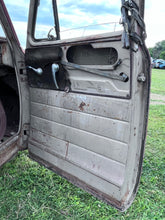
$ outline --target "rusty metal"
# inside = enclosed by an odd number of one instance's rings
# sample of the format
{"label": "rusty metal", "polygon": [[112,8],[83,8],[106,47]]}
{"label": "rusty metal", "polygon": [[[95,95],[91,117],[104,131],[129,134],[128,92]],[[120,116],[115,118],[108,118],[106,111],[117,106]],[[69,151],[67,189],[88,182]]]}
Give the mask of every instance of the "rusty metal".
{"label": "rusty metal", "polygon": [[[127,65],[122,65],[120,71],[115,74],[124,76],[125,71],[130,79],[130,85],[125,83],[115,81],[115,84],[121,84],[115,94],[110,90],[110,98],[103,94],[105,86],[100,86],[97,81],[91,83],[90,78],[101,78],[99,77],[85,77],[86,74],[81,74],[81,71],[77,71],[73,68],[67,68],[70,77],[74,84],[74,74],[79,76],[81,81],[85,82],[83,86],[75,85],[76,90],[71,93],[67,94],[63,92],[48,90],[43,95],[43,90],[35,89],[30,88],[31,97],[29,99],[29,94],[28,87],[25,81],[16,74],[20,83],[21,105],[21,121],[19,135],[15,141],[11,143],[2,143],[0,149],[0,166],[7,161],[17,152],[20,146],[20,150],[28,141],[30,157],[40,163],[64,177],[74,184],[121,210],[123,210],[129,207],[135,196],[140,178],[147,122],[148,110],[150,79],[148,67],[149,67],[149,57],[144,56],[144,50],[137,50],[135,54],[133,51],[125,50],[119,48],[119,54],[123,62],[125,58],[132,61],[127,63],[128,69],[123,68]],[[96,36],[95,37],[81,38],[79,40],[63,41],[56,42],[50,41],[50,45],[54,44],[65,45],[75,45],[95,42],[100,43],[110,42],[114,39],[113,43],[119,39],[119,35],[115,36]],[[24,60],[17,45],[14,43],[16,39],[9,29],[10,20],[3,19],[4,26],[9,40],[14,52],[14,63],[18,72],[21,66],[20,62]],[[45,46],[47,42],[34,42],[30,35],[32,31],[28,29],[28,46]],[[137,77],[139,72],[144,72],[146,79],[146,83],[137,84]],[[92,87],[97,91],[96,96],[89,96]],[[85,95],[79,94],[79,91],[83,92],[84,87],[87,91]],[[0,14],[3,14],[3,4],[0,4]],[[38,90],[39,95],[35,101],[33,99]],[[128,51],[129,56],[124,58],[126,51]],[[30,118],[29,109],[31,114],[31,124],[29,125]],[[33,17],[29,15],[29,21]],[[139,29],[135,27],[137,34]],[[65,92],[69,91],[66,86]],[[129,100],[124,100],[124,98],[129,98]],[[120,63],[118,61],[116,68]],[[37,2],[31,1],[33,4]],[[19,147],[16,146],[16,141]],[[122,119],[126,117],[126,120]]]}
{"label": "rusty metal", "polygon": [[110,205],[116,208],[121,211],[125,211],[124,202],[123,199],[121,202],[106,194],[101,192],[94,188],[89,185],[81,180],[74,176],[69,174],[63,170],[44,160],[36,156],[30,152],[29,153],[29,157],[33,160],[37,162],[41,165],[51,170],[57,174],[64,178],[76,186],[88,192],[94,196],[95,197],[100,199]]}
{"label": "rusty metal", "polygon": [[7,44],[2,44],[2,55],[4,55],[6,53],[7,49]]}
{"label": "rusty metal", "polygon": [[16,142],[15,142],[9,146],[5,147],[5,149],[0,149],[0,167],[8,161],[10,160],[17,154],[18,150],[17,145],[16,147]]}
{"label": "rusty metal", "polygon": [[80,106],[79,104],[79,109],[82,111],[84,111],[84,106],[85,106],[87,105],[83,102],[81,102]]}

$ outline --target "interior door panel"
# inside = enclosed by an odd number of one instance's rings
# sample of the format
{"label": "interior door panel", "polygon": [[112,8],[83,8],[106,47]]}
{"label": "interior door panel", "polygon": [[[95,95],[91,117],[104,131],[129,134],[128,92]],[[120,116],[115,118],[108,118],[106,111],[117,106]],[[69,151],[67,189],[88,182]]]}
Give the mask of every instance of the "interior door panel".
{"label": "interior door panel", "polygon": [[[42,46],[34,48],[30,48],[26,50],[26,63],[28,74],[30,89],[30,106],[31,114],[29,144],[28,148],[30,157],[66,178],[73,183],[121,210],[127,209],[132,202],[136,192],[140,174],[141,166],[141,159],[143,154],[146,126],[148,101],[149,77],[147,78],[146,84],[138,82],[137,78],[139,74],[144,72],[145,66],[142,65],[143,61],[143,52],[140,50],[135,53],[133,50],[127,50],[122,47],[121,34],[119,39],[119,33],[116,33],[116,40],[114,33],[105,39],[101,40],[101,36],[88,39],[84,38],[77,40],[74,39],[72,43],[63,42],[57,46],[46,47]],[[52,77],[52,71],[51,66],[58,63],[59,67],[56,73],[56,78],[59,89],[55,84]],[[37,68],[42,68],[43,72],[40,76],[35,72]],[[29,68],[29,66],[36,69]]]}
{"label": "interior door panel", "polygon": [[[130,52],[123,49],[121,41],[118,41],[112,42],[107,42],[99,43],[93,42],[86,44],[57,47],[57,46],[34,48],[30,48],[26,50],[26,65],[28,74],[29,84],[32,87],[38,88],[59,90],[87,94],[92,94],[102,96],[113,96],[117,97],[130,98]],[[52,70],[51,69],[53,64],[59,64],[59,70],[56,75],[57,84],[60,85],[58,89],[53,80]],[[116,78],[124,73],[127,77],[127,81],[123,81]],[[38,74],[32,69],[36,69],[40,67],[43,71],[43,74]],[[77,70],[77,64],[79,68]],[[98,75],[99,73],[104,75]],[[67,63],[72,65],[67,65]]]}
{"label": "interior door panel", "polygon": [[[71,84],[71,91],[76,92],[90,94],[109,96],[114,96],[128,98],[130,95],[130,52],[123,49],[121,41],[113,41],[111,42],[104,42],[100,43],[100,42],[96,43],[96,42],[83,45],[71,46],[65,47],[63,55],[63,60],[70,63],[74,63],[79,65],[82,67],[86,67],[87,71],[84,71],[80,69],[76,69],[75,66],[64,66],[64,67],[68,73]],[[109,73],[115,76],[119,76],[124,73],[128,77],[126,82],[120,81],[122,80],[112,79],[111,76],[107,77],[89,73],[90,69],[94,70],[98,70],[102,73]]]}
{"label": "interior door panel", "polygon": [[[144,0],[122,1],[122,23],[125,30],[65,40],[60,40],[60,32],[56,0],[52,0],[50,7],[53,12],[52,18],[54,21],[56,36],[52,34],[53,27],[43,38],[35,39],[37,28],[37,13],[40,6],[40,0],[31,0],[30,4],[27,37],[27,48],[25,52],[25,64],[24,60],[24,54],[20,47],[2,0],[0,11],[3,26],[6,31],[13,55],[13,60],[19,84],[20,106],[20,124],[19,133],[12,137],[10,142],[3,142],[0,149],[0,166],[28,144],[28,151],[31,158],[64,177],[72,183],[121,210],[126,210],[132,203],[137,191],[141,173],[147,127],[150,85],[150,57],[145,45],[145,26],[143,20]],[[1,131],[0,137],[5,132]]]}
{"label": "interior door panel", "polygon": [[[55,89],[64,90],[66,86],[69,86],[69,82],[67,79],[66,71],[64,69],[60,64],[61,59],[62,55],[62,49],[59,47],[54,46],[52,47],[48,46],[46,47],[36,48],[32,48],[26,49],[25,58],[27,71],[29,84],[31,87],[47,89]],[[59,70],[56,75],[56,79],[58,82],[58,87],[55,83],[53,77],[52,69],[52,65],[55,64],[55,63],[59,65]],[[44,72],[41,74],[39,74],[33,70],[39,69],[37,68],[39,68]]]}

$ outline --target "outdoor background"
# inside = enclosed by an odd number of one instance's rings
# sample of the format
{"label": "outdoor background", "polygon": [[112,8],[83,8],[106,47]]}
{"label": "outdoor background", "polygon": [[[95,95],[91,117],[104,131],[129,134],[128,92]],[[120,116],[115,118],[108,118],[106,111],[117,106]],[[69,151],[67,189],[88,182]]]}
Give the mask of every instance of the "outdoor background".
{"label": "outdoor background", "polygon": [[[80,189],[74,186],[64,179],[29,159],[27,151],[21,152],[15,158],[0,169],[0,220],[25,220],[66,220],[133,220],[161,220],[165,219],[165,143],[165,70],[153,69],[152,72],[151,97],[148,130],[144,160],[143,165],[143,170],[137,195],[132,205],[126,212],[122,213],[97,199]],[[87,21],[91,24],[96,21],[100,23],[109,21],[113,19],[119,21],[120,17],[120,0],[110,0],[113,9],[110,15],[110,5],[108,0],[83,0],[79,1],[67,0],[58,0],[61,7],[61,15],[64,19],[62,25],[67,28],[67,24],[68,16],[73,22],[76,27],[85,25]],[[148,47],[153,58],[160,58],[165,59],[165,43],[164,39],[165,33],[165,21],[164,17],[165,11],[165,1],[161,0],[146,0],[145,19],[148,37],[146,42]],[[27,18],[28,16],[29,0],[4,0],[23,48],[26,47]],[[99,14],[107,15],[100,20]],[[44,0],[48,5],[52,1],[48,0]],[[0,26],[0,35],[4,34]],[[90,10],[87,17],[86,9]],[[44,22],[48,22],[50,19],[44,19]],[[73,3],[78,7],[72,7]],[[91,7],[95,3],[97,7]],[[76,14],[74,17],[72,11]],[[90,18],[93,14],[93,20]],[[81,8],[81,12],[77,9]]]}

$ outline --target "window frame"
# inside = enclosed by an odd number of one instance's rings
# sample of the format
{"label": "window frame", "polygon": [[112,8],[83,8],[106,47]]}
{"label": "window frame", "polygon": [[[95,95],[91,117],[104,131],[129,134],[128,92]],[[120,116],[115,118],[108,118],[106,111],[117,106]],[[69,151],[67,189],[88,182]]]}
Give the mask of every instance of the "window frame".
{"label": "window frame", "polygon": [[[36,42],[47,42],[60,40],[60,31],[58,15],[57,4],[56,0],[52,0],[52,6],[54,21],[54,26],[56,34],[56,38],[51,39],[45,38],[36,38],[35,35],[37,20],[38,9],[40,5],[40,0],[37,0],[33,1],[34,6],[32,11],[31,12],[31,7],[29,9],[29,14],[33,15],[32,16],[32,29],[31,29],[32,31],[31,36],[33,41]],[[32,2],[31,0],[30,4],[31,6],[31,1]]]}

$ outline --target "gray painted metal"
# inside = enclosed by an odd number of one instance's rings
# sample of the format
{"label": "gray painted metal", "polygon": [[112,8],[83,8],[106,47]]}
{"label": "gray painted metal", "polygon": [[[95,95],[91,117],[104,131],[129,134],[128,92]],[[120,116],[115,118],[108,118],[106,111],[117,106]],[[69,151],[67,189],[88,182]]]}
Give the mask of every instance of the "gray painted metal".
{"label": "gray painted metal", "polygon": [[[90,72],[92,74],[101,76],[106,77],[112,79],[114,79],[126,82],[127,80],[128,82],[128,76],[125,74],[124,73],[119,75],[108,73],[100,71],[96,70],[98,69],[93,69],[81,66],[80,65],[68,62],[63,61],[61,62],[64,66],[68,66],[76,69],[85,71],[86,72]],[[112,66],[112,70],[116,69],[114,68],[116,67]]]}
{"label": "gray painted metal", "polygon": [[[135,197],[140,177],[146,132],[149,97],[150,78],[149,61],[148,57],[140,47],[136,52],[122,48],[122,33],[119,32],[68,40],[68,41],[61,40],[48,42],[43,41],[39,42],[34,41],[32,35],[34,5],[34,1],[31,1],[27,43],[27,47],[41,47],[47,44],[52,45],[60,45],[63,51],[62,63],[67,64],[67,52],[70,47],[76,45],[89,45],[95,48],[115,48],[122,63],[115,69],[110,65],[80,65],[81,68],[69,65],[64,66],[71,84],[71,91],[68,93],[56,90],[47,90],[34,88],[30,88],[30,103],[31,117],[29,143],[29,154],[31,158],[48,167],[73,183],[121,210],[127,209],[130,205]],[[121,81],[91,74],[84,70],[95,69],[99,72],[109,72],[113,75],[118,75],[122,72],[126,73],[130,79],[126,83]],[[143,0],[135,1],[140,7],[140,14],[143,15]],[[145,82],[142,83],[137,80],[140,73],[145,77]],[[135,31],[140,32],[139,27],[135,24]],[[136,44],[132,43],[132,48],[138,48]]]}
{"label": "gray painted metal", "polygon": [[14,67],[15,69],[16,76],[17,80],[19,93],[20,107],[20,120],[18,132],[17,134],[7,140],[7,141],[0,144],[0,167],[14,156],[19,151],[17,150],[23,149],[27,147],[27,136],[24,131],[27,131],[27,126],[25,125],[29,124],[30,120],[29,107],[29,92],[27,82],[27,78],[26,73],[23,71],[21,75],[19,70],[25,70],[24,61],[24,54],[21,48],[9,16],[5,7],[4,1],[0,0],[0,21],[6,36],[6,41],[5,41],[3,46],[5,49],[2,58],[3,65],[4,64]]}
{"label": "gray painted metal", "polygon": [[[5,14],[2,22],[11,46],[11,50],[15,52],[14,63],[19,84],[21,115],[20,127],[19,132],[12,141],[0,146],[0,162],[4,163],[14,155],[18,150],[27,140],[27,136],[22,134],[30,128],[30,132],[28,142],[28,148],[30,157],[48,167],[78,186],[109,203],[121,210],[124,210],[129,207],[136,193],[139,181],[143,155],[148,112],[149,94],[150,80],[149,65],[149,61],[143,50],[139,49],[136,53],[130,50],[126,50],[122,48],[121,33],[112,33],[86,38],[72,39],[67,42],[63,41],[49,42],[35,42],[32,36],[32,29],[34,26],[33,16],[35,1],[31,1],[27,43],[28,47],[49,45],[48,44],[61,45],[63,52],[62,60],[67,62],[66,56],[67,50],[71,45],[83,44],[85,43],[97,48],[114,47],[118,53],[123,62],[116,70],[112,70],[117,74],[124,71],[130,77],[127,83],[111,79],[106,79],[100,76],[91,76],[91,74],[83,71],[65,67],[71,82],[71,93],[66,93],[61,91],[32,88],[28,90],[26,73],[21,76],[18,70],[25,68],[23,60],[22,52],[16,43],[17,39],[12,34],[8,20]],[[142,72],[147,80],[143,83],[139,83],[137,79]],[[136,0],[143,15],[143,0]],[[95,67],[96,69],[109,71],[108,67],[100,66]],[[0,0],[0,14],[4,13],[3,4],[2,0]],[[138,28],[135,24],[135,31],[139,32]]]}
{"label": "gray painted metal", "polygon": [[[120,81],[115,79],[114,80],[106,77],[97,75],[96,72],[101,73],[99,72],[104,72],[107,76],[109,75],[118,77],[122,73],[126,74],[129,79],[130,79],[130,51],[122,48],[121,35],[120,31],[120,41],[114,41],[114,33],[109,33],[109,38],[106,33],[106,35],[109,39],[108,43],[104,41],[100,44],[100,37],[104,38],[104,34],[99,36],[97,40],[91,40],[88,44],[94,48],[115,48],[118,54],[118,58],[122,60],[122,62],[115,70],[113,65],[81,65],[80,69],[75,69],[75,67],[64,66],[69,76],[69,79],[71,83],[71,91],[78,92],[90,94],[96,94],[104,96],[110,96],[123,97],[127,98],[130,97],[130,85],[131,81],[129,80],[127,82]],[[67,52],[70,47],[74,45],[72,42],[72,44],[68,43],[66,46],[62,46],[63,52],[62,63],[67,63]],[[96,69],[95,75],[91,74],[83,69]],[[84,45],[88,39],[82,37],[81,41]],[[118,39],[118,32],[115,39]],[[77,45],[77,43],[74,44]]]}
{"label": "gray painted metal", "polygon": [[[127,208],[132,200],[133,192],[136,182],[141,146],[143,135],[143,122],[145,115],[145,108],[148,97],[147,92],[143,93],[147,87],[137,82],[137,76],[143,69],[142,62],[142,55],[140,50],[136,54],[132,53],[128,61],[130,70],[132,67],[132,73],[130,76],[132,85],[131,90],[130,99],[116,98],[112,89],[111,92],[111,97],[105,97],[86,94],[72,93],[67,93],[58,91],[30,88],[31,112],[31,121],[29,145],[29,153],[32,158],[49,167],[75,184],[81,187],[121,209]],[[83,69],[81,73],[74,70],[76,74],[81,75],[80,82],[84,75]],[[73,69],[68,69],[69,77],[71,77]],[[133,62],[131,66],[130,60],[132,55]],[[84,77],[86,78],[90,77],[90,73]],[[121,57],[122,59],[122,53],[119,53]],[[112,85],[115,82],[111,80]],[[101,47],[101,42],[98,46]],[[118,96],[121,96],[119,91]],[[88,87],[86,83],[87,92]],[[103,42],[103,46],[106,44]]]}

